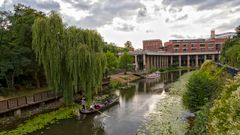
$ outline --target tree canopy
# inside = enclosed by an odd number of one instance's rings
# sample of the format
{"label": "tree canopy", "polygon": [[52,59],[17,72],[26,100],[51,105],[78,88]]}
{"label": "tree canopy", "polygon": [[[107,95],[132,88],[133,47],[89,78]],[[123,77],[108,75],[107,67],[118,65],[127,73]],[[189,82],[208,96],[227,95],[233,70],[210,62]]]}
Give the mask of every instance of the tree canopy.
{"label": "tree canopy", "polygon": [[77,88],[81,88],[83,92],[87,97],[88,104],[90,103],[92,98],[92,94],[98,89],[101,84],[103,75],[106,65],[106,60],[105,56],[102,52],[102,47],[104,43],[101,36],[97,32],[93,30],[88,30],[80,29],[73,27],[65,28],[59,15],[52,11],[48,17],[41,17],[35,20],[33,27],[33,48],[36,53],[38,61],[43,65],[48,83],[53,89],[63,91],[64,99],[66,105],[70,105],[73,101],[73,89]]}
{"label": "tree canopy", "polygon": [[131,55],[130,56],[128,52],[124,52],[124,53],[120,58],[120,67],[124,69],[125,69],[125,75],[126,73],[132,66],[133,62],[133,57]]}

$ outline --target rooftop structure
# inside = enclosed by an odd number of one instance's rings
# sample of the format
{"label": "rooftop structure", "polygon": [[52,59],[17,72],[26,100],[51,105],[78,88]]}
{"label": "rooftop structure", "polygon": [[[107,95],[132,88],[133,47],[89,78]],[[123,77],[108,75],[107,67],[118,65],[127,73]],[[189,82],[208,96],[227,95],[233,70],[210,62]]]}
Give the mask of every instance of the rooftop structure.
{"label": "rooftop structure", "polygon": [[161,50],[162,46],[162,41],[159,39],[155,39],[153,40],[143,40],[143,50],[153,51],[157,51]]}

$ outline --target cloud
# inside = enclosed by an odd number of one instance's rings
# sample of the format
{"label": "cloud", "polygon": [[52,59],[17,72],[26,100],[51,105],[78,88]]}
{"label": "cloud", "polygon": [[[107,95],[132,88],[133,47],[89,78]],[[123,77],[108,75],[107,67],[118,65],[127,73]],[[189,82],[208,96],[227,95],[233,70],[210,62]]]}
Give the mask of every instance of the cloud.
{"label": "cloud", "polygon": [[136,16],[141,17],[146,17],[147,15],[147,11],[146,7],[141,8],[138,12],[138,15]]}
{"label": "cloud", "polygon": [[[114,18],[120,18],[125,20],[127,19],[131,19],[132,17],[137,15],[139,9],[143,8],[145,6],[139,1],[141,0],[130,0],[132,1],[126,0],[103,0],[91,3],[87,3],[86,1],[81,0],[77,2],[76,0],[71,0],[69,3],[77,10],[87,10],[89,13],[89,15],[79,21],[78,25],[83,27],[90,28],[97,28],[112,23]],[[144,14],[143,12],[141,15]],[[63,0],[65,1],[67,0]]]}
{"label": "cloud", "polygon": [[9,10],[13,9],[13,5],[20,4],[21,4],[32,7],[33,8],[43,11],[48,11],[52,10],[59,11],[60,9],[60,4],[58,2],[51,0],[44,1],[36,0],[13,0],[9,1],[5,0],[3,5],[0,8],[3,10]]}
{"label": "cloud", "polygon": [[198,10],[211,10],[217,8],[219,8],[225,6],[235,7],[239,5],[240,3],[240,1],[238,0],[163,0],[162,3],[162,4],[166,6],[177,7],[191,6],[195,6],[197,9]]}
{"label": "cloud", "polygon": [[184,14],[186,15],[183,15],[179,17],[173,18],[175,19],[166,18],[165,21],[167,23],[171,23],[184,20],[188,19],[188,14]]}
{"label": "cloud", "polygon": [[240,25],[240,18],[236,18],[238,19],[231,20],[230,22],[226,23],[224,23],[220,25],[217,27],[216,28],[216,29],[224,31],[231,31],[235,29],[236,27]]}
{"label": "cloud", "polygon": [[152,33],[155,32],[151,29],[148,29],[144,32],[148,33]]}
{"label": "cloud", "polygon": [[119,26],[117,26],[113,29],[120,31],[127,32],[134,31],[135,28],[136,27],[130,24],[122,23],[124,24],[119,24]]}

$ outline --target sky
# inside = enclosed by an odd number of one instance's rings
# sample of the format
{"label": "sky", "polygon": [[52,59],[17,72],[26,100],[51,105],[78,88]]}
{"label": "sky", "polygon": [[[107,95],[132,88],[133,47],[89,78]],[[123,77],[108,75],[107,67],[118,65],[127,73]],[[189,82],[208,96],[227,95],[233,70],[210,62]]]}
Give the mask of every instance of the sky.
{"label": "sky", "polygon": [[52,10],[54,10],[60,13],[65,24],[69,26],[76,26],[80,28],[96,29],[102,36],[106,42],[112,42],[122,47],[127,40],[131,41],[135,49],[142,48],[142,41],[152,39],[160,39],[164,42],[174,39],[208,38],[210,34],[210,30],[214,29],[216,33],[231,32],[240,24],[240,0],[0,0],[0,10],[12,10],[14,4],[20,3],[42,11],[46,13]]}

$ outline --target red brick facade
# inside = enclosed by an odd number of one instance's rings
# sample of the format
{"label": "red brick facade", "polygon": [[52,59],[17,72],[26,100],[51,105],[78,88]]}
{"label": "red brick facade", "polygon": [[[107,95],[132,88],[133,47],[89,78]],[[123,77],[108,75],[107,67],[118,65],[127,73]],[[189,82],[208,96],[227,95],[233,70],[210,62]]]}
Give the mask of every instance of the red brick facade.
{"label": "red brick facade", "polygon": [[165,43],[164,46],[166,52],[176,53],[193,52],[203,52],[220,51],[222,49],[223,45],[226,40],[226,38],[215,38],[211,39],[197,39],[189,40],[191,39],[183,40],[170,40],[170,41]]}
{"label": "red brick facade", "polygon": [[162,41],[159,39],[155,39],[157,40],[144,40],[143,43],[143,50],[152,51],[160,51],[162,47]]}

